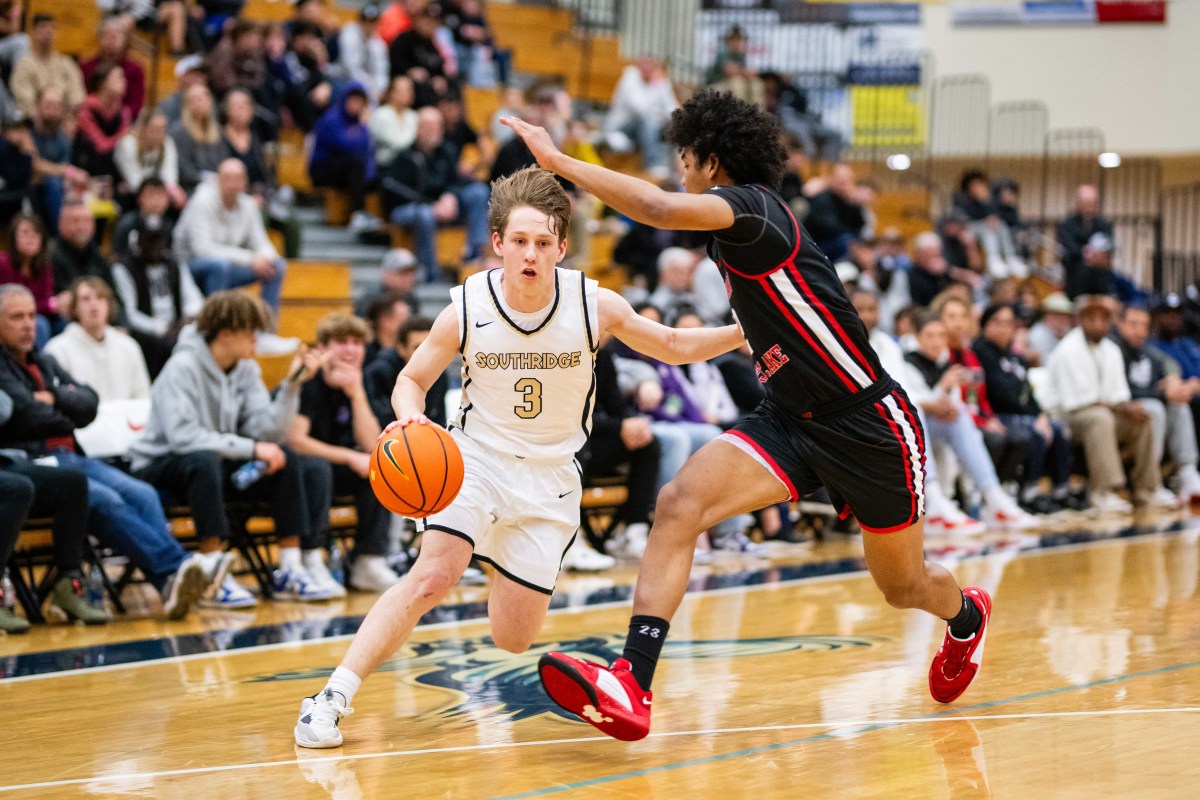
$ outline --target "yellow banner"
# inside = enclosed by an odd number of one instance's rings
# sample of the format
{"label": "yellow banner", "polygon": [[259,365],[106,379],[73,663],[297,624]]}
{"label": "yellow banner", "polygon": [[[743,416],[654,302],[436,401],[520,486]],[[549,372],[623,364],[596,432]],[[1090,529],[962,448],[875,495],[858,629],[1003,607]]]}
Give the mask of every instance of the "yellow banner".
{"label": "yellow banner", "polygon": [[853,123],[852,145],[856,147],[884,146],[907,147],[924,145],[926,135],[923,109],[919,86],[869,86],[853,86],[849,89]]}

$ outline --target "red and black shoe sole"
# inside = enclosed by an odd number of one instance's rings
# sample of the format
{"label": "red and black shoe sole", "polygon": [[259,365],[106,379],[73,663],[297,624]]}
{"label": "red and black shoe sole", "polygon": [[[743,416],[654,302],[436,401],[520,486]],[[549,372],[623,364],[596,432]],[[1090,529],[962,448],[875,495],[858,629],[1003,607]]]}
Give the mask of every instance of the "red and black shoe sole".
{"label": "red and black shoe sole", "polygon": [[546,693],[558,706],[610,737],[623,741],[637,741],[648,735],[648,728],[641,728],[624,720],[607,717],[607,727],[585,715],[585,707],[590,706],[598,712],[601,707],[599,696],[595,688],[579,670],[569,663],[556,659],[553,654],[545,654],[540,657],[538,667],[539,677]]}

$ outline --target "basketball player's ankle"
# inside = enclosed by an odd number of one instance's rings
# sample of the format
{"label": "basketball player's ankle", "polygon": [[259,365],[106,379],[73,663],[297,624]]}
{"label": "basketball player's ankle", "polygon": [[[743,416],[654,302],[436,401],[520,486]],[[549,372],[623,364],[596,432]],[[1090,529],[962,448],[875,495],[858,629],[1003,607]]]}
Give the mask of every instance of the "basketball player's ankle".
{"label": "basketball player's ankle", "polygon": [[339,666],[335,670],[330,677],[324,690],[331,690],[338,696],[346,707],[350,706],[357,691],[361,687],[362,679],[349,669]]}
{"label": "basketball player's ankle", "polygon": [[631,618],[623,657],[630,662],[632,674],[643,690],[649,691],[659,657],[669,629],[669,621],[658,617],[638,615]]}
{"label": "basketball player's ankle", "polygon": [[964,640],[971,638],[978,630],[982,622],[982,615],[972,599],[962,594],[962,607],[958,614],[952,618],[947,619],[951,635],[957,639]]}

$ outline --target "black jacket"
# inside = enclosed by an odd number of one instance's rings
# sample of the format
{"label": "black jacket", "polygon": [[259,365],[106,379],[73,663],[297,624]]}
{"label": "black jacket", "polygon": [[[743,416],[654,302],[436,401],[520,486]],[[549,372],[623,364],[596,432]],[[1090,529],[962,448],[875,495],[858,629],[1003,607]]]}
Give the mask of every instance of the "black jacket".
{"label": "black jacket", "polygon": [[804,219],[804,227],[818,245],[832,241],[845,234],[857,239],[866,224],[866,217],[862,206],[848,202],[831,190],[824,190],[811,199],[809,215]]}
{"label": "black jacket", "polygon": [[54,241],[51,258],[54,275],[55,292],[67,291],[77,278],[88,276],[99,277],[115,290],[111,265],[94,243],[90,243],[81,251],[60,238]]}
{"label": "black jacket", "polygon": [[[388,349],[381,352],[378,357],[364,369],[363,379],[370,405],[381,426],[385,426],[396,419],[391,403],[391,396],[396,384],[396,380],[406,363],[394,349]],[[443,426],[446,425],[445,399],[449,383],[444,371],[437,379],[427,394],[425,414],[431,421]]]}
{"label": "black jacket", "polygon": [[1035,416],[1041,414],[1041,409],[1034,396],[1027,377],[1029,366],[1025,359],[1010,350],[1002,350],[987,339],[980,337],[973,344],[973,349],[984,372],[987,396],[994,413]]}
{"label": "black jacket", "polygon": [[13,405],[12,415],[8,423],[0,428],[0,447],[16,447],[35,455],[43,453],[49,438],[71,436],[77,428],[84,427],[96,418],[99,399],[90,387],[77,383],[51,356],[33,351],[28,358],[41,372],[46,389],[54,395],[55,401],[53,407],[39,401],[33,396],[39,389],[33,377],[6,348],[0,351],[0,390],[11,398]]}
{"label": "black jacket", "polygon": [[430,153],[426,154],[414,146],[398,153],[384,173],[382,179],[383,198],[385,209],[388,214],[396,207],[416,203],[433,203],[445,193],[464,182],[458,172],[458,161],[451,144],[443,142]]}
{"label": "black jacket", "polygon": [[1112,290],[1112,270],[1090,267],[1084,264],[1083,250],[1092,236],[1097,233],[1103,233],[1111,239],[1113,235],[1112,224],[1107,220],[1098,216],[1086,220],[1078,214],[1072,214],[1058,226],[1058,241],[1063,250],[1062,262],[1066,276],[1066,291],[1069,297],[1073,299],[1081,294],[1109,294]]}
{"label": "black jacket", "polygon": [[1135,348],[1115,332],[1110,337],[1121,350],[1125,366],[1127,379],[1133,399],[1156,399],[1165,402],[1165,391],[1158,385],[1168,374],[1168,356],[1154,348],[1146,346]]}

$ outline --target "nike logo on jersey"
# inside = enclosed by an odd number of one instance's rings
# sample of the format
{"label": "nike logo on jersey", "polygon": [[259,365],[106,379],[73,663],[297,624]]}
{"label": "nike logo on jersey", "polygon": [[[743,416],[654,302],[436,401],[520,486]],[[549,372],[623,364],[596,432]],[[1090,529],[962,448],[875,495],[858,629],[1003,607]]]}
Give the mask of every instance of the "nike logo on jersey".
{"label": "nike logo on jersey", "polygon": [[558,495],[559,499],[563,498],[572,493],[573,490],[572,490],[565,492]]}
{"label": "nike logo on jersey", "polygon": [[485,322],[476,322],[475,325],[476,328],[480,328],[492,324],[495,320]]}

